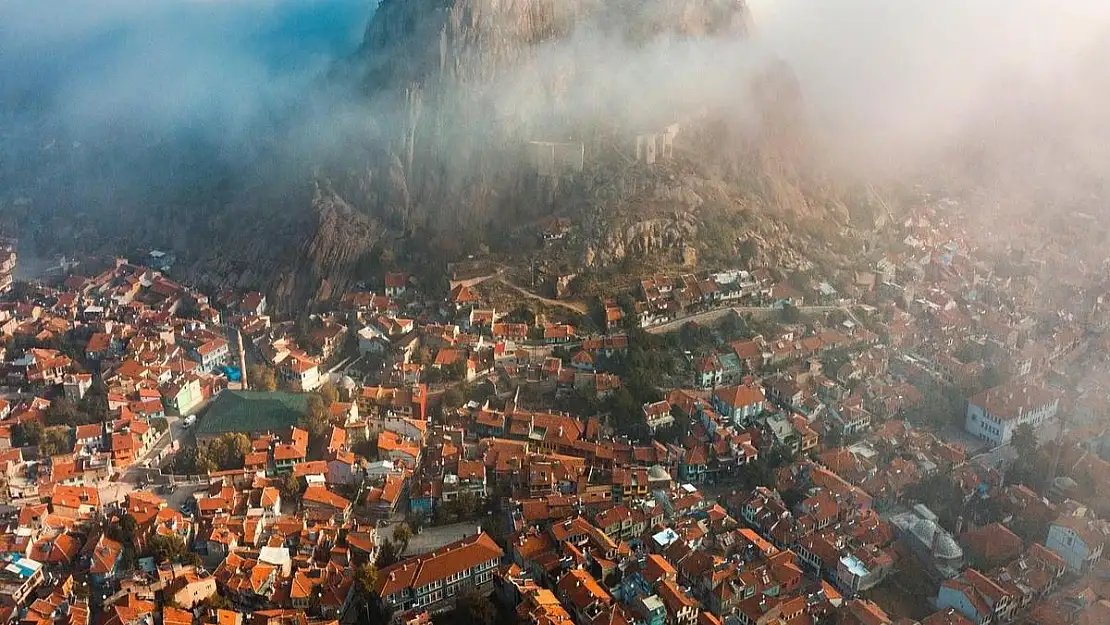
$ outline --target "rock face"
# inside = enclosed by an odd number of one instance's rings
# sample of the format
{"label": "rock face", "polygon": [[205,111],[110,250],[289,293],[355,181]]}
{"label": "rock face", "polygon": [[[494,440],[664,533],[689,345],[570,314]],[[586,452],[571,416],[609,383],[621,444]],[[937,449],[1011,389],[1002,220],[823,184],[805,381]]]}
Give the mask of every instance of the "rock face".
{"label": "rock face", "polygon": [[[800,110],[800,91],[787,67],[743,59],[751,14],[742,0],[383,0],[368,28],[362,57],[356,65],[368,97],[388,121],[368,204],[361,206],[368,214],[389,216],[432,241],[490,241],[510,223],[525,223],[558,213],[583,224],[582,262],[602,266],[634,256],[680,253],[698,237],[695,213],[705,202],[822,217],[829,211],[824,198],[830,190],[810,181]],[[701,83],[728,83],[727,89]]]}
{"label": "rock face", "polygon": [[[632,257],[686,259],[705,251],[703,209],[784,212],[822,219],[838,204],[827,199],[836,193],[811,176],[799,111],[800,93],[787,68],[753,62],[743,44],[751,27],[745,0],[382,0],[367,28],[361,53],[335,69],[336,84],[352,86],[367,128],[316,162],[266,167],[258,163],[201,176],[172,203],[151,207],[148,198],[135,198],[128,232],[96,215],[76,223],[67,216],[35,217],[49,233],[58,222],[79,241],[98,241],[99,251],[117,251],[113,237],[138,246],[175,246],[181,278],[205,285],[268,289],[277,309],[290,309],[376,279],[394,262],[434,269],[486,246],[513,253],[500,243],[521,226],[556,216],[576,224],[573,261],[600,268]],[[104,210],[114,210],[120,202],[109,196]]]}
{"label": "rock face", "polygon": [[[384,111],[387,152],[377,159],[379,169],[388,169],[388,176],[378,176],[373,214],[399,215],[407,226],[459,232],[511,219],[533,218],[555,208],[571,187],[591,184],[589,177],[574,174],[626,165],[642,136],[658,137],[679,119],[692,116],[699,104],[659,69],[665,53],[695,50],[699,40],[725,46],[742,38],[748,27],[748,9],[742,0],[431,0],[383,0],[368,28],[359,72],[375,110]],[[545,166],[531,151],[539,142],[569,157]],[[627,59],[631,67],[620,68],[620,58],[602,58],[606,52]],[[681,197],[688,194],[682,189],[670,190]]]}
{"label": "rock face", "polygon": [[675,250],[681,250],[685,242],[691,241],[697,235],[697,226],[691,215],[684,214],[669,218],[657,218],[638,221],[622,229],[610,232],[602,236],[595,242],[586,243],[583,262],[587,266],[602,266],[622,261],[630,255],[639,256],[659,255],[668,256],[673,254]]}
{"label": "rock face", "polygon": [[310,292],[312,299],[324,301],[340,295],[353,285],[354,269],[372,252],[372,248],[384,236],[383,228],[378,221],[356,210],[332,189],[318,185],[312,204],[318,221],[299,253],[294,256],[296,263],[294,270],[283,275],[274,290],[277,298],[287,300]]}

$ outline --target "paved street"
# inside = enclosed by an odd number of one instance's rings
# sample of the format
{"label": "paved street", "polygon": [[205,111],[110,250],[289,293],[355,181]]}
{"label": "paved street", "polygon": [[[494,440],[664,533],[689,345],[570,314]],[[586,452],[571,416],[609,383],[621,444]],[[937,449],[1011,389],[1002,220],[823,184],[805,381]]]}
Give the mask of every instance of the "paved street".
{"label": "paved street", "polygon": [[[166,416],[168,428],[158,441],[153,444],[148,452],[133,462],[121,475],[120,480],[133,484],[138,482],[140,478],[147,477],[149,473],[157,473],[160,457],[163,451],[170,447],[173,441],[182,439],[186,431],[182,417]],[[148,476],[148,481],[152,481]]]}
{"label": "paved street", "polygon": [[130,492],[136,489],[133,484],[120,481],[114,482],[101,482],[97,485],[98,491],[102,505],[122,502]]}
{"label": "paved street", "polygon": [[[686,323],[711,324],[715,323],[731,312],[741,316],[745,314],[765,314],[779,312],[779,309],[771,307],[723,307],[697,313],[648,327],[646,331],[652,334],[660,334],[680,330]],[[836,310],[846,310],[854,318],[849,307],[833,305],[812,305],[797,307],[800,313],[824,313]]]}
{"label": "paved street", "polygon": [[[153,483],[159,475],[158,462],[160,454],[170,446],[174,440],[180,440],[188,431],[184,427],[182,418],[175,416],[166,416],[168,429],[151,447],[146,454],[137,459],[129,466],[113,481],[103,481],[97,487],[103,504],[122,502],[130,492],[134,491],[140,482]],[[181,502],[191,492],[186,490]],[[150,467],[146,466],[149,462]]]}
{"label": "paved street", "polygon": [[171,486],[171,491],[164,496],[170,508],[180,511],[184,503],[192,498],[193,493],[203,490],[204,486],[199,484],[176,484]]}

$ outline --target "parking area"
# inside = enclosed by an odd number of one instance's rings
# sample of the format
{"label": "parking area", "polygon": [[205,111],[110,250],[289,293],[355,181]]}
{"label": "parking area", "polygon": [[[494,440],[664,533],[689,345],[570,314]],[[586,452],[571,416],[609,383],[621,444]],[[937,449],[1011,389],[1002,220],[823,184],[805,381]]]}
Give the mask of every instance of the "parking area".
{"label": "parking area", "polygon": [[[403,555],[410,556],[428,552],[476,533],[479,528],[478,524],[473,522],[424,527],[418,534],[414,534],[409,542],[408,548]],[[392,540],[393,530],[402,520],[393,520],[377,529],[379,540],[386,539]]]}

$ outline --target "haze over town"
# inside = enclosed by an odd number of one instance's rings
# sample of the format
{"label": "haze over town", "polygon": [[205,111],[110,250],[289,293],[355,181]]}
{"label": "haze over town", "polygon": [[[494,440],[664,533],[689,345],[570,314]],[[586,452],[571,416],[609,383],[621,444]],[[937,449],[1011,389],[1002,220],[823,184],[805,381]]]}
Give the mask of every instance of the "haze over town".
{"label": "haze over town", "polygon": [[33,2],[0,3],[0,503],[0,625],[1110,625],[1110,261],[1106,209],[1110,3],[979,0],[293,0]]}

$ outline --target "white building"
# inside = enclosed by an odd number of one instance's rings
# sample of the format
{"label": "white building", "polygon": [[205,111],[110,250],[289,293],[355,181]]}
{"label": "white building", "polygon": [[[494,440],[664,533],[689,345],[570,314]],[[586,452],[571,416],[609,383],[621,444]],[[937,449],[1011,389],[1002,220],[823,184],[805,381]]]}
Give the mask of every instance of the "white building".
{"label": "white building", "polygon": [[1067,562],[1069,570],[1076,573],[1084,573],[1102,556],[1104,544],[1107,538],[1105,527],[1090,519],[1068,516],[1058,518],[1050,527],[1044,546],[1056,553]]}
{"label": "white building", "polygon": [[221,338],[215,338],[197,346],[193,351],[192,355],[200,361],[200,365],[203,370],[208,371],[213,369],[217,366],[227,362],[230,356],[230,348],[228,342]]}
{"label": "white building", "polygon": [[388,337],[379,329],[371,325],[368,325],[357,332],[359,354],[365,354],[367,353],[380,354],[384,353],[389,342]]}
{"label": "white building", "polygon": [[1028,423],[1036,427],[1055,416],[1058,412],[1060,396],[1058,392],[1050,389],[1014,384],[1009,384],[987,390],[971,398],[968,402],[965,425],[966,431],[996,445],[1002,445],[1009,442],[1015,429],[1019,425]]}
{"label": "white building", "polygon": [[671,412],[671,406],[666,400],[643,405],[643,410],[644,420],[650,432],[654,432],[659,429],[671,426],[674,422],[674,418]]}
{"label": "white building", "polygon": [[66,399],[74,403],[79,402],[91,387],[93,376],[87,373],[79,373],[75,374],[66,374],[63,379],[63,388]]}
{"label": "white building", "polygon": [[755,385],[737,385],[717,389],[711,399],[713,407],[724,417],[731,422],[739,424],[746,423],[763,413],[765,397],[762,387]]}

